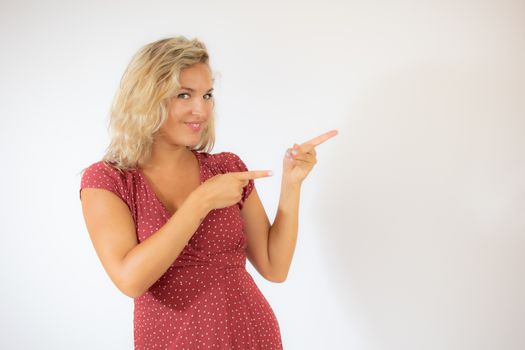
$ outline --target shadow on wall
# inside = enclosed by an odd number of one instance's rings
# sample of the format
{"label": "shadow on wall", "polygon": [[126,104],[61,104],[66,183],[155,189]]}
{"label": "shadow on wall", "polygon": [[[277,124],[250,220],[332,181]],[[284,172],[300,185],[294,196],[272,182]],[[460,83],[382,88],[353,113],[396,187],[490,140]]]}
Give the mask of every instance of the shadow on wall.
{"label": "shadow on wall", "polygon": [[331,211],[320,211],[319,243],[342,305],[363,330],[363,338],[381,349],[462,349],[525,349],[525,334],[519,326],[525,324],[525,226],[525,137],[525,121],[524,70],[517,72],[506,67],[437,64],[431,66],[409,67],[377,82],[359,97],[345,128],[340,132],[340,153],[325,156],[338,166],[338,172],[319,181],[327,185],[317,195],[330,193]]}

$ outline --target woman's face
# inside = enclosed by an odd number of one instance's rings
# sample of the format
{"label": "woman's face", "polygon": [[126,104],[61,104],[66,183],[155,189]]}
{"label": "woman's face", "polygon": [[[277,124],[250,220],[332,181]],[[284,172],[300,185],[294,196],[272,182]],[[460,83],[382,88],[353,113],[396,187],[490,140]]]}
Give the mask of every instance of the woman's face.
{"label": "woman's face", "polygon": [[161,127],[159,136],[166,142],[173,145],[194,146],[199,143],[203,132],[212,116],[214,102],[212,93],[213,87],[213,83],[209,67],[205,64],[199,63],[190,66],[182,70],[179,77],[180,88],[175,93],[171,99],[168,106],[168,118]]}

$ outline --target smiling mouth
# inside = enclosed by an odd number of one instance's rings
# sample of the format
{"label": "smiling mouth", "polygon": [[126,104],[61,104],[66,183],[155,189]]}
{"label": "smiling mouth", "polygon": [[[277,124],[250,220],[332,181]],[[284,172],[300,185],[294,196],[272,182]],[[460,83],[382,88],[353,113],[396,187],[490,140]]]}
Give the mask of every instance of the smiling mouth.
{"label": "smiling mouth", "polygon": [[185,123],[190,129],[191,130],[195,132],[196,132],[200,131],[202,123]]}

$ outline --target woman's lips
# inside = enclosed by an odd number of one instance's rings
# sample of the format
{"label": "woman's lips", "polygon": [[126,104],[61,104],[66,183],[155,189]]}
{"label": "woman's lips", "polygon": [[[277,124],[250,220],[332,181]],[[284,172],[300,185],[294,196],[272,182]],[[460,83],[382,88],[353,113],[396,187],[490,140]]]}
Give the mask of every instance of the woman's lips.
{"label": "woman's lips", "polygon": [[201,128],[201,124],[199,123],[185,123],[190,129],[191,130],[194,132],[199,132]]}

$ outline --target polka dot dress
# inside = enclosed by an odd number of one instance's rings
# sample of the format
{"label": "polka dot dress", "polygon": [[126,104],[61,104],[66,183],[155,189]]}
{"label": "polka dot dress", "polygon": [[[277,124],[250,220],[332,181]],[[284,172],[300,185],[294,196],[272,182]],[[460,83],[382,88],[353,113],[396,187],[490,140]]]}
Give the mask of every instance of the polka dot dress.
{"label": "polka dot dress", "polygon": [[[279,325],[271,307],[245,268],[247,243],[244,233],[243,221],[240,212],[246,199],[254,187],[254,183],[252,179],[244,189],[241,201],[235,205],[209,212],[179,256],[161,278],[145,293],[134,300],[134,349],[282,349]],[[169,213],[150,187],[142,172],[138,169],[121,172],[100,161],[87,168],[82,176],[80,192],[83,188],[102,188],[113,192],[127,204],[135,223],[138,239],[140,243],[161,228],[169,218]],[[201,183],[217,174],[247,170],[246,166],[238,156],[230,152],[212,154],[193,151],[199,163]]]}

